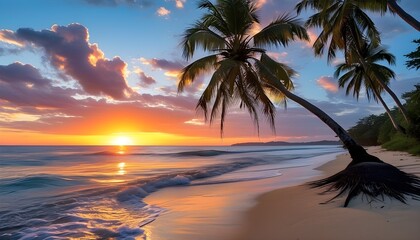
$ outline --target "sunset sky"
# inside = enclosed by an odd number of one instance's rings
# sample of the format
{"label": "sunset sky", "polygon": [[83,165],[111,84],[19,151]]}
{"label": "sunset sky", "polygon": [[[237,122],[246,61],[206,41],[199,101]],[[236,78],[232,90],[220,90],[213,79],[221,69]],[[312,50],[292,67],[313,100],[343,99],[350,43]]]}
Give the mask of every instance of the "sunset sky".
{"label": "sunset sky", "polygon": [[[218,120],[212,125],[203,122],[202,112],[194,110],[196,103],[209,77],[203,76],[181,94],[177,93],[177,72],[188,63],[183,59],[179,44],[183,31],[197,20],[203,12],[197,9],[197,1],[183,0],[1,0],[0,8],[0,144],[77,144],[116,144],[117,139],[123,137],[127,144],[146,145],[221,145],[249,141],[291,141],[334,140],[336,135],[319,120],[304,109],[289,101],[287,111],[279,105],[276,117],[276,133],[272,132],[261,115],[261,127],[259,136],[247,112],[231,109],[226,121],[224,139],[220,138]],[[382,107],[374,102],[368,103],[363,94],[358,101],[337,88],[336,79],[333,78],[334,64],[343,61],[340,56],[329,67],[325,58],[315,58],[309,42],[296,42],[285,48],[269,48],[269,54],[281,62],[286,63],[300,73],[294,80],[297,94],[307,99],[328,113],[346,129],[354,125],[360,117],[383,112]],[[384,16],[370,14],[382,34],[382,42],[397,59],[396,65],[390,67],[396,72],[396,79],[392,81],[391,88],[399,95],[413,89],[413,85],[420,82],[418,72],[406,68],[404,55],[414,50],[417,46],[410,41],[420,37],[419,33],[399,18],[388,13]],[[297,0],[258,0],[263,26],[281,14],[293,11]],[[420,5],[417,1],[401,0],[400,5],[415,17],[420,15]],[[313,41],[319,29],[309,29],[310,36]],[[385,95],[385,99],[392,107],[394,103]],[[309,13],[305,13],[301,18],[305,19]]]}

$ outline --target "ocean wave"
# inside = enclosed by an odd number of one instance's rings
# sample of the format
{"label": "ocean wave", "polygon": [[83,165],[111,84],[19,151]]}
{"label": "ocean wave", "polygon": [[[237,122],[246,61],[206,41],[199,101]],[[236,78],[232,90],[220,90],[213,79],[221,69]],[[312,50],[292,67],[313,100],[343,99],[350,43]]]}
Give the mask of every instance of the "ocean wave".
{"label": "ocean wave", "polygon": [[[25,239],[30,239],[36,236],[55,239],[70,237],[77,238],[115,238],[120,239],[136,237],[143,234],[141,227],[154,221],[164,210],[156,206],[147,205],[143,200],[146,196],[160,189],[174,186],[189,185],[192,181],[220,175],[250,166],[263,163],[264,160],[256,158],[246,158],[226,163],[208,166],[193,170],[180,171],[175,173],[161,175],[145,179],[134,180],[123,184],[94,188],[43,199],[41,204],[21,206],[17,209],[12,209],[0,212],[0,221],[2,225],[0,229],[0,238]],[[29,188],[72,184],[72,179],[49,175],[33,175],[20,179],[8,180],[8,182],[3,181],[3,189]]]}
{"label": "ocean wave", "polygon": [[190,183],[195,180],[217,176],[250,166],[263,163],[265,160],[254,158],[250,158],[239,161],[228,163],[215,165],[204,167],[200,169],[170,174],[167,174],[144,180],[134,181],[127,184],[125,186],[122,190],[117,193],[116,199],[121,202],[126,202],[133,201],[137,202],[147,196],[151,193],[162,188],[176,186],[191,184]]}
{"label": "ocean wave", "polygon": [[38,174],[40,175],[30,175],[20,178],[0,179],[0,192],[5,192],[22,190],[29,189],[46,187],[61,186],[69,186],[82,184],[84,180],[77,180],[72,178],[56,176],[57,175]]}

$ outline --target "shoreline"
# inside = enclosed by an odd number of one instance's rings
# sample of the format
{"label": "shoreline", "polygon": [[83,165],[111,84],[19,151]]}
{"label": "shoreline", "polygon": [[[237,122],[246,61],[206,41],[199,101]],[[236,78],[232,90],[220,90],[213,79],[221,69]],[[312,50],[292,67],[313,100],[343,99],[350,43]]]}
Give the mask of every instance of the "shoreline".
{"label": "shoreline", "polygon": [[[417,239],[420,235],[420,229],[418,224],[420,220],[420,202],[407,197],[407,205],[395,200],[391,200],[386,198],[384,202],[374,202],[368,203],[366,199],[362,199],[360,196],[352,200],[347,208],[343,207],[345,197],[340,197],[327,204],[319,204],[327,201],[336,195],[332,194],[320,194],[323,189],[312,189],[307,185],[300,185],[275,190],[261,195],[257,198],[257,204],[246,212],[240,228],[231,240],[253,240],[262,239],[266,240],[289,239],[377,239]],[[379,147],[368,147],[368,152],[391,164],[400,168],[406,172],[420,174],[420,158],[403,152],[387,151]],[[335,160],[330,161],[316,169],[323,171],[323,175],[313,180],[329,176],[343,169],[351,161],[348,153],[340,154]]]}
{"label": "shoreline", "polygon": [[[322,174],[319,170],[314,169],[334,159],[343,152],[340,148],[334,149],[311,156],[312,154],[306,156],[298,150],[301,157],[297,160],[293,158],[271,164],[250,166],[243,169],[204,180],[205,181],[214,181],[215,184],[196,184],[184,186],[164,188],[146,197],[143,201],[151,206],[157,206],[163,210],[154,222],[143,227],[146,235],[156,240],[171,239],[193,240],[230,239],[240,229],[242,221],[247,211],[255,206],[258,196],[276,189],[299,185],[304,183]],[[238,179],[233,181],[230,179]]]}

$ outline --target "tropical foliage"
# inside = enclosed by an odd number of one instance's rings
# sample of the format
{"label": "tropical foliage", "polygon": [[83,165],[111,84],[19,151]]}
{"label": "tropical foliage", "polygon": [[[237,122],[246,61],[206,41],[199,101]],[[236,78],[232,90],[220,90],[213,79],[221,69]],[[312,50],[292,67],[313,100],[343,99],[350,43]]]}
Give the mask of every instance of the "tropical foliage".
{"label": "tropical foliage", "polygon": [[[259,21],[253,1],[247,0],[219,0],[214,4],[207,0],[199,1],[199,8],[205,9],[206,13],[191,27],[185,30],[182,42],[184,56],[187,60],[193,57],[197,48],[201,48],[207,53],[211,54],[196,60],[183,69],[179,77],[178,91],[182,91],[200,75],[204,73],[212,73],[209,83],[198,101],[197,107],[203,110],[206,118],[211,122],[220,114],[222,134],[224,120],[229,108],[233,106],[237,106],[248,110],[258,128],[258,107],[268,117],[270,124],[274,128],[275,107],[268,96],[273,96],[281,100],[289,99],[299,104],[315,115],[333,130],[347,148],[352,158],[348,167],[331,177],[314,182],[312,186],[329,186],[328,191],[338,191],[338,196],[348,192],[344,206],[347,206],[351,199],[361,193],[372,198],[386,195],[405,202],[405,195],[420,196],[420,179],[414,175],[407,174],[394,167],[367,153],[363,147],[356,143],[353,139],[342,127],[323,111],[307,101],[292,93],[293,85],[291,78],[295,72],[287,66],[272,59],[263,48],[271,46],[287,46],[289,42],[298,39],[309,40],[305,29],[297,19],[285,15],[279,17],[255,34],[254,27]],[[359,40],[351,35],[351,39],[344,41],[344,47]],[[346,27],[340,35],[353,30]],[[365,31],[363,26],[358,23],[356,28]],[[377,170],[378,174],[368,174]],[[368,35],[376,35],[368,31]]]}
{"label": "tropical foliage", "polygon": [[[372,145],[381,145],[386,148],[392,150],[408,151],[413,154],[420,155],[420,85],[416,85],[414,90],[403,94],[403,99],[406,101],[405,106],[409,115],[413,122],[410,126],[405,125],[407,132],[407,134],[398,133],[392,126],[390,121],[385,114],[373,115],[368,116],[359,120],[356,125],[349,129],[348,133],[360,143],[367,146]],[[400,119],[404,118],[398,110],[394,109],[390,112],[395,118]]]}
{"label": "tropical foliage", "polygon": [[[388,86],[389,79],[393,78],[393,74],[391,70],[381,71],[377,68],[370,68],[370,66],[378,66],[375,62],[381,60],[385,60],[392,64],[395,61],[392,55],[380,50],[378,54],[374,53],[380,47],[380,37],[375,25],[363,9],[386,11],[386,6],[382,5],[378,2],[370,1],[346,0],[303,0],[297,4],[296,9],[298,13],[307,8],[313,9],[317,12],[309,18],[305,24],[309,27],[318,27],[323,29],[313,45],[315,55],[323,55],[324,49],[328,47],[328,60],[329,62],[336,57],[336,50],[343,50],[345,58],[345,64],[339,66],[338,71],[347,70],[357,65],[357,69],[363,69],[364,73],[358,76],[372,76],[367,81],[363,81],[368,85],[367,93],[373,93],[374,99],[380,101],[388,113],[389,110],[382,100],[380,94],[384,90],[391,96],[404,116],[406,123],[410,121],[402,104],[396,95]],[[356,87],[349,86],[354,90],[354,95],[358,97],[360,89]],[[352,74],[357,80],[357,75],[349,73],[342,78],[350,77]],[[398,124],[393,120],[394,128],[399,129]],[[383,65],[381,69],[386,69]]]}
{"label": "tropical foliage", "polygon": [[269,97],[274,96],[278,102],[285,99],[283,93],[276,87],[279,83],[288,90],[294,89],[291,79],[295,73],[291,68],[272,59],[263,48],[270,45],[281,46],[287,46],[289,42],[298,39],[308,40],[308,36],[305,29],[297,19],[286,15],[280,16],[256,34],[253,33],[254,26],[260,22],[257,15],[255,6],[251,1],[233,0],[230,1],[218,1],[216,5],[209,1],[200,1],[199,8],[209,11],[202,18],[191,27],[186,30],[182,40],[183,54],[186,59],[190,59],[196,53],[196,49],[200,48],[213,54],[197,60],[185,67],[180,74],[178,88],[180,92],[184,90],[185,86],[190,84],[201,74],[214,71],[209,83],[199,99],[197,107],[203,110],[206,118],[211,122],[219,115],[221,132],[223,134],[224,120],[230,106],[237,106],[248,110],[258,128],[259,122],[258,118],[259,106],[267,117],[270,124],[274,129],[275,107]]}
{"label": "tropical foliage", "polygon": [[411,52],[405,56],[411,60],[409,60],[406,63],[406,65],[409,69],[414,68],[417,70],[420,68],[420,39],[417,39],[412,41],[417,44],[417,47],[415,51]]}
{"label": "tropical foliage", "polygon": [[306,27],[322,28],[322,30],[313,45],[315,55],[318,56],[324,54],[324,50],[328,48],[327,53],[329,63],[336,57],[336,52],[339,50],[343,50],[347,59],[351,47],[356,48],[365,42],[369,42],[374,45],[378,45],[380,42],[380,35],[373,22],[369,17],[356,3],[356,1],[346,0],[342,1],[326,0],[303,0],[296,5],[298,15],[302,10],[310,8],[317,12],[306,21]]}
{"label": "tropical foliage", "polygon": [[[397,131],[404,132],[404,129],[400,126],[398,124],[384,100],[382,99],[381,95],[384,90],[383,85],[388,85],[391,79],[395,77],[394,71],[378,63],[382,61],[386,61],[390,64],[395,64],[395,57],[383,48],[377,47],[370,43],[366,43],[358,49],[358,53],[350,53],[346,62],[337,65],[334,75],[338,79],[339,87],[346,88],[346,92],[347,96],[352,91],[354,97],[359,98],[360,91],[364,88],[366,92],[367,99],[370,100],[372,97],[376,102],[380,101],[389,117],[393,126]],[[351,51],[356,51],[355,49],[351,48]]]}

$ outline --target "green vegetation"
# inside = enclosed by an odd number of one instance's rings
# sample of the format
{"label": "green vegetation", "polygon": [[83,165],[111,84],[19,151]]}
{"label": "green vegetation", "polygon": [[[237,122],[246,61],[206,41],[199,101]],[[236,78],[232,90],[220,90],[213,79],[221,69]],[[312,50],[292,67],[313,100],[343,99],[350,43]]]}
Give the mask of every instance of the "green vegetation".
{"label": "green vegetation", "polygon": [[[412,154],[420,155],[420,84],[416,84],[414,90],[406,93],[401,96],[406,101],[405,105],[408,115],[411,120],[411,124],[409,125],[401,121],[405,130],[406,134],[398,133],[392,126],[391,121],[387,118],[385,114],[373,115],[368,116],[359,120],[356,125],[349,129],[349,132],[356,141],[365,146],[380,145],[389,150],[407,151]],[[391,114],[397,119],[401,119],[403,118],[401,114],[397,109],[392,109]]]}
{"label": "green vegetation", "polygon": [[408,53],[410,54],[405,55],[405,56],[410,59],[406,61],[406,64],[407,68],[411,69],[412,68],[418,70],[420,67],[420,39],[415,39],[417,40],[412,40],[414,41],[412,42],[417,44],[417,47],[415,51]]}

